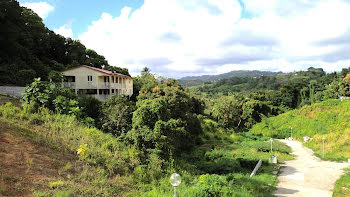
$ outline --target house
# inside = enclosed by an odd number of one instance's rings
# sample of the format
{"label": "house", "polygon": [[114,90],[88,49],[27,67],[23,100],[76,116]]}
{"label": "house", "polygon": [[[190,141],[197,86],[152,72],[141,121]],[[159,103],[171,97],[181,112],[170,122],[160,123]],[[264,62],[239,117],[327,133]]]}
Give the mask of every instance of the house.
{"label": "house", "polygon": [[130,96],[133,94],[133,78],[122,74],[106,70],[88,66],[84,65],[76,67],[63,71],[64,79],[63,86],[69,87],[75,90],[78,96],[91,96],[101,101],[105,100],[113,95],[118,95],[122,94]]}

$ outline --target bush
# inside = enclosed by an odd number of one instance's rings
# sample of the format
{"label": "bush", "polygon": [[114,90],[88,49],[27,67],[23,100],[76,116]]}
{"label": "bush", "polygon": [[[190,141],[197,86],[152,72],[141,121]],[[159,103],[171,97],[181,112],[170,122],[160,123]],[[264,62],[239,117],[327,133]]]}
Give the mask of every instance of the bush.
{"label": "bush", "polygon": [[96,121],[98,121],[98,117],[99,119],[101,115],[102,102],[97,99],[93,97],[87,96],[88,97],[83,97],[79,98],[79,106],[81,109],[84,115],[93,119]]}
{"label": "bush", "polygon": [[104,132],[111,133],[115,136],[120,136],[125,134],[131,129],[132,121],[133,114],[132,114],[135,109],[135,104],[129,100],[129,97],[122,95],[120,95],[116,97],[114,96],[107,100],[102,104],[102,111],[101,118],[99,124],[101,124],[101,128]]}
{"label": "bush", "polygon": [[199,176],[199,180],[196,188],[193,194],[193,196],[198,197],[215,197],[219,196],[224,197],[228,197],[233,195],[233,191],[231,187],[227,186],[228,185],[225,177],[217,175],[212,175],[207,174]]}
{"label": "bush", "polygon": [[23,105],[27,104],[31,104],[31,106],[34,110],[38,110],[40,106],[41,107],[45,107],[49,109],[58,113],[75,115],[77,117],[81,117],[81,111],[78,105],[77,96],[71,89],[67,88],[63,88],[58,84],[50,82],[41,81],[40,78],[36,78],[31,84],[27,86],[22,96],[21,100]]}

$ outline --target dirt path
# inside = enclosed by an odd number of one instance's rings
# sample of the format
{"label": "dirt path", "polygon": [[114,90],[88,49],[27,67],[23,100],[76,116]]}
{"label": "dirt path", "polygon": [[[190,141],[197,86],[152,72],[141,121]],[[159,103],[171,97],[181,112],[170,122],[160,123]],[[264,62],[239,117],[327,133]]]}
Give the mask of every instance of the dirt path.
{"label": "dirt path", "polygon": [[349,163],[338,163],[334,162],[322,161],[318,158],[314,156],[312,151],[304,147],[299,141],[280,140],[285,143],[292,148],[292,152],[295,156],[295,160],[288,161],[283,165],[282,170],[278,178],[279,182],[275,195],[278,197],[291,197],[289,196],[308,197],[314,196],[319,197],[331,197],[332,195],[335,181],[341,176],[343,172],[342,169],[350,165]]}
{"label": "dirt path", "polygon": [[60,171],[66,163],[73,160],[60,152],[37,144],[32,141],[30,137],[15,135],[16,133],[22,131],[13,131],[17,129],[0,121],[0,196],[32,196],[34,190],[49,188],[49,181],[56,181],[60,176]]}

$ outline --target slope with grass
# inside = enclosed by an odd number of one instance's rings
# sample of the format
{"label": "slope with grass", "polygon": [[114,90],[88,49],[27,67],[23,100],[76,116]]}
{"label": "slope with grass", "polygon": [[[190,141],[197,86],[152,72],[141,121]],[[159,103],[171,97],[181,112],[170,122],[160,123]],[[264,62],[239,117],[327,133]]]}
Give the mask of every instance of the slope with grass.
{"label": "slope with grass", "polygon": [[[111,135],[85,125],[69,115],[55,114],[42,107],[38,112],[32,112],[28,105],[21,109],[9,103],[0,107],[0,128],[5,128],[1,133],[7,133],[2,139],[9,141],[15,138],[19,140],[14,143],[0,144],[0,153],[7,155],[23,153],[25,158],[24,163],[16,163],[17,159],[13,159],[14,164],[3,164],[9,170],[1,171],[0,189],[3,195],[24,194],[40,196],[172,196],[173,192],[169,182],[170,173],[177,172],[181,175],[183,180],[177,191],[182,196],[272,196],[277,184],[277,176],[272,173],[275,167],[267,162],[270,156],[268,138],[254,136],[249,133],[235,134],[231,131],[223,129],[215,121],[200,117],[203,132],[200,137],[202,142],[195,147],[191,152],[184,152],[182,156],[173,161],[171,166],[166,166],[162,161],[155,157],[151,157],[148,165],[141,165],[139,158],[140,152]],[[290,150],[286,145],[276,142],[275,153],[282,161],[293,158],[289,154]],[[264,160],[261,168],[253,178],[248,177],[259,159]],[[17,168],[22,169],[21,174],[7,174]],[[14,188],[16,184],[22,184],[22,190],[17,192]],[[16,146],[18,151],[10,152],[10,146]],[[24,185],[25,181],[30,179],[32,184]],[[43,152],[52,153],[53,157],[44,154]],[[27,151],[26,147],[35,147]]]}
{"label": "slope with grass", "polygon": [[[264,136],[276,138],[283,138],[290,137],[292,131],[293,138],[296,138],[303,142],[303,136],[308,136],[314,138],[309,142],[303,144],[314,151],[316,156],[320,157],[325,160],[338,161],[346,161],[350,156],[350,124],[349,120],[350,116],[350,101],[346,100],[328,100],[323,102],[308,106],[285,113],[278,116],[265,119],[260,123],[253,126],[251,133],[260,134]],[[334,192],[334,196],[350,196],[350,188],[348,183],[345,181],[349,179],[350,174],[348,173],[336,182]],[[323,135],[325,140],[325,145],[324,147],[325,153],[323,158]]]}

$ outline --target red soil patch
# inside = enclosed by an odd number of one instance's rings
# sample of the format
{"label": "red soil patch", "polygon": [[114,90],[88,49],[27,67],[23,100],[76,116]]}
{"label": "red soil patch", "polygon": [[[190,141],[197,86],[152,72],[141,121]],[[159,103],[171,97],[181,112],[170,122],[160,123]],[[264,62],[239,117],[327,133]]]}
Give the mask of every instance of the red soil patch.
{"label": "red soil patch", "polygon": [[18,136],[15,131],[17,128],[1,121],[0,122],[0,196],[33,196],[33,191],[40,189],[44,189],[49,187],[48,182],[58,180],[60,177],[59,170],[63,168],[68,162],[74,162],[74,159],[72,155],[65,155],[62,153],[44,146],[40,146],[29,137],[22,136]]}

